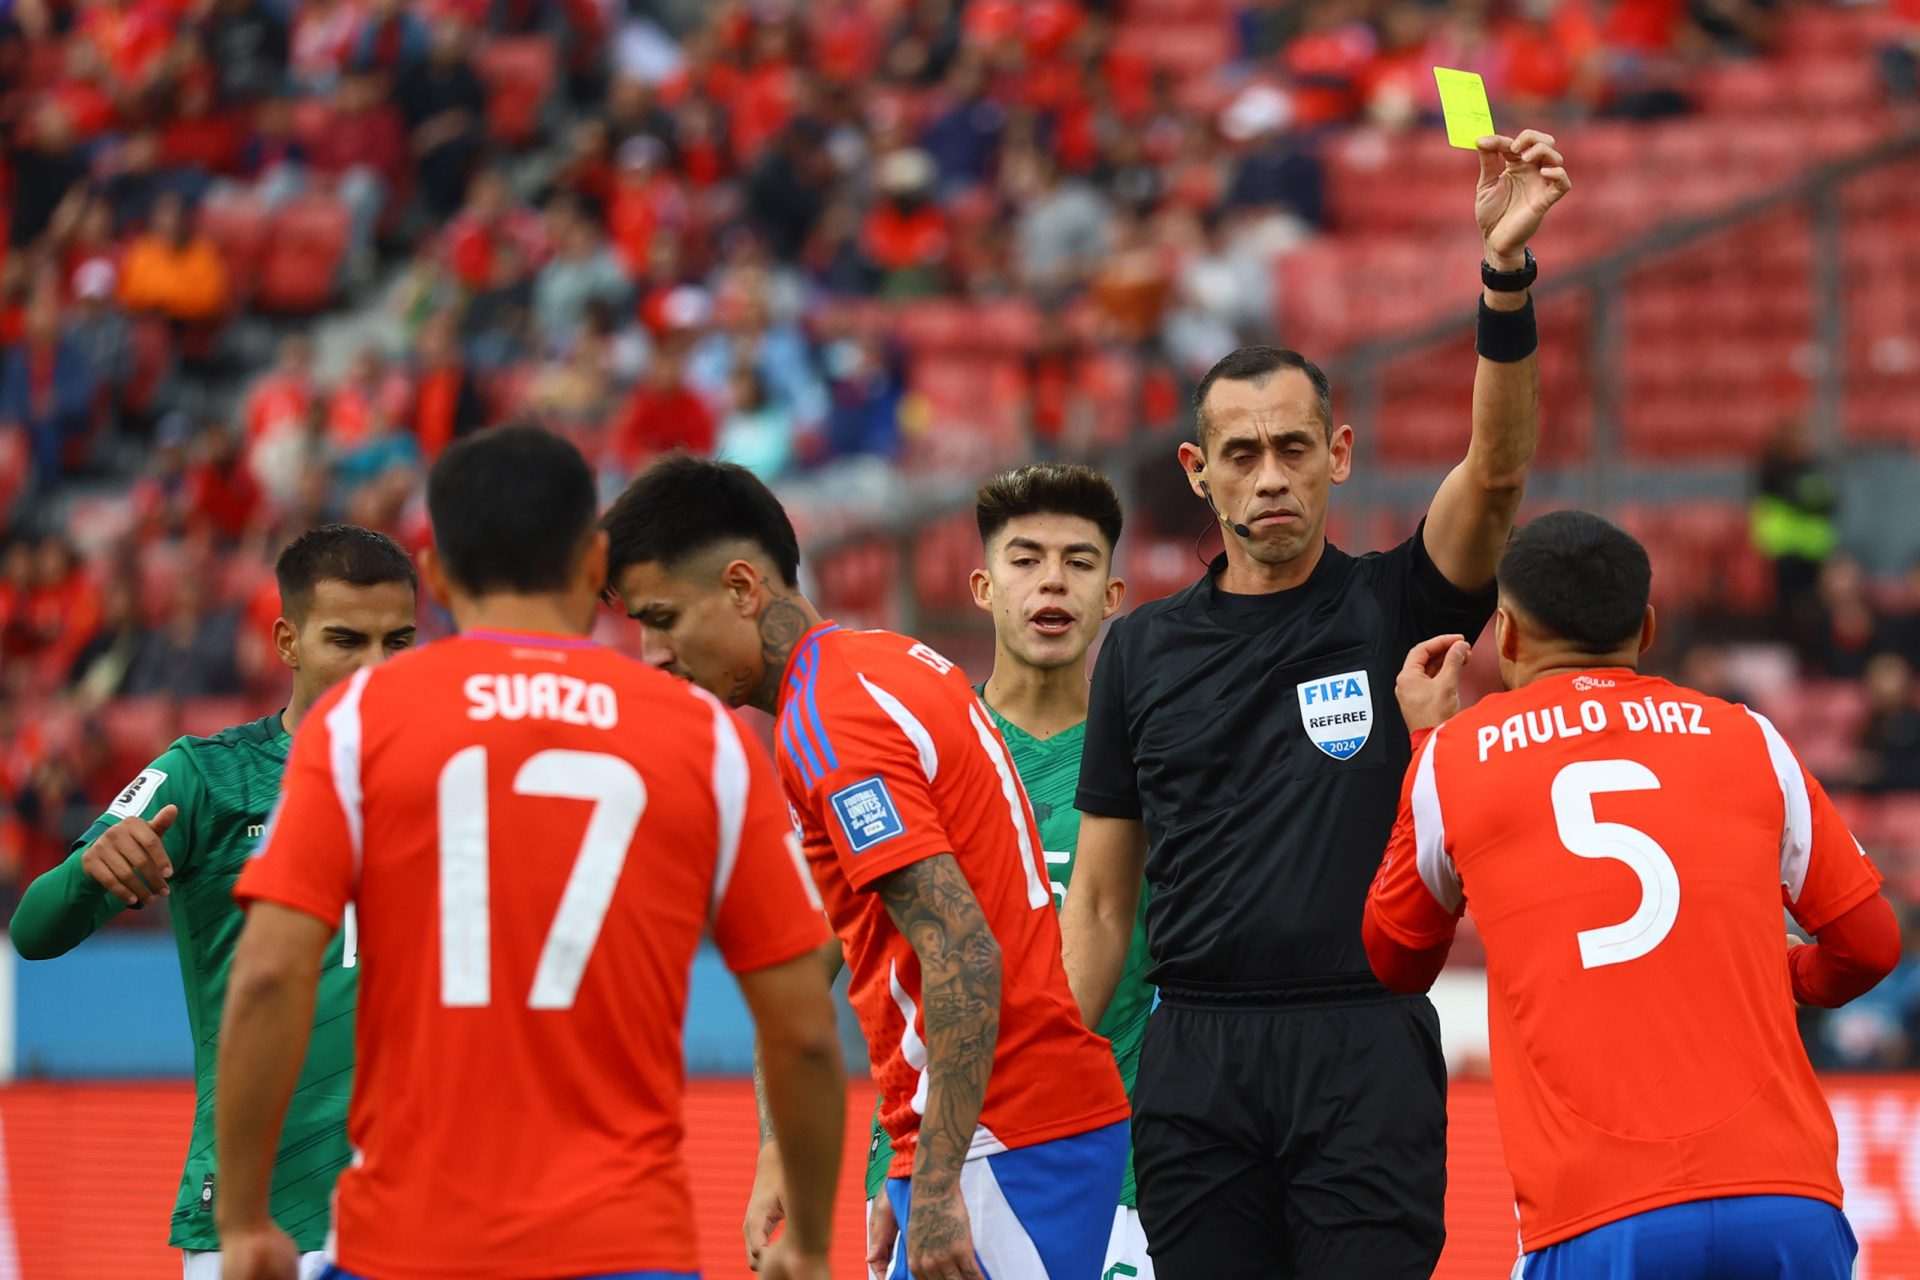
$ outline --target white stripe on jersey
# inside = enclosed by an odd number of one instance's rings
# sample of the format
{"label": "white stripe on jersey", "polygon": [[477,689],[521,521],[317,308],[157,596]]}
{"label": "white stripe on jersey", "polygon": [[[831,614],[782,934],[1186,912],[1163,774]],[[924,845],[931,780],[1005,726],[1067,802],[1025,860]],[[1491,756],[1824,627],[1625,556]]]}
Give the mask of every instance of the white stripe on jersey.
{"label": "white stripe on jersey", "polygon": [[1029,907],[1035,909],[1050,905],[1052,901],[1049,882],[1040,875],[1036,862],[1025,794],[1017,775],[992,728],[981,715],[978,701],[974,700],[969,707],[969,719],[983,748],[992,762],[1000,781],[1002,794],[1008,805],[1018,842],[1022,867],[1027,883]]}
{"label": "white stripe on jersey", "polygon": [[924,1115],[929,1090],[928,1059],[926,1047],[915,1027],[918,1012],[916,1004],[899,979],[896,961],[889,961],[889,982],[892,998],[903,1018],[904,1024],[900,1045],[902,1058],[910,1068],[918,1072],[918,1081],[910,1103],[916,1115]]}
{"label": "white stripe on jersey", "polygon": [[1803,889],[1812,851],[1812,819],[1810,799],[1801,768],[1790,747],[1776,728],[1764,715],[1747,708],[1747,712],[1760,727],[1785,804],[1785,817],[1780,844],[1780,876],[1791,901],[1797,902]]}
{"label": "white stripe on jersey", "polygon": [[362,740],[361,697],[373,668],[367,667],[359,670],[352,676],[342,697],[324,717],[330,743],[330,766],[336,794],[348,829],[357,886],[363,853],[363,794],[361,770]]}
{"label": "white stripe on jersey", "polygon": [[935,780],[939,764],[938,753],[931,736],[922,723],[907,707],[891,694],[875,685],[862,673],[856,673],[860,682],[883,711],[898,725],[917,751],[923,773],[929,784]]}
{"label": "white stripe on jersey", "polygon": [[1424,884],[1441,907],[1450,912],[1458,912],[1462,901],[1463,893],[1454,862],[1445,850],[1445,830],[1434,770],[1434,750],[1438,734],[1438,729],[1427,740],[1419,760],[1411,796],[1411,807],[1414,820],[1417,869]]}
{"label": "white stripe on jersey", "polygon": [[748,796],[749,780],[745,751],[732,717],[718,700],[709,697],[714,723],[714,752],[712,766],[712,784],[718,819],[718,847],[712,888],[710,914],[717,915],[727,892],[737,861]]}

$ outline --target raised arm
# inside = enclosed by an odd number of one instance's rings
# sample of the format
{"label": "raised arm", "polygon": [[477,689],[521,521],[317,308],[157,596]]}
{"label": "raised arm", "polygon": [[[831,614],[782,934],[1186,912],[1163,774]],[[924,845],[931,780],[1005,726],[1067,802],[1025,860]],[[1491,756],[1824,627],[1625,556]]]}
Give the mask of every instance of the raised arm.
{"label": "raised arm", "polygon": [[[1424,534],[1427,553],[1446,579],[1461,590],[1479,591],[1489,584],[1517,512],[1535,451],[1538,425],[1538,361],[1530,291],[1506,292],[1483,289],[1472,417],[1472,434],[1466,458],[1444,480],[1429,511]],[[1553,136],[1529,129],[1512,138],[1481,139],[1476,214],[1483,235],[1485,263],[1497,271],[1520,271],[1525,265],[1525,249],[1548,211],[1571,187]]]}
{"label": "raised arm", "polygon": [[906,1229],[908,1271],[915,1275],[980,1280],[968,1215],[961,1196],[960,1175],[973,1140],[991,1072],[999,1033],[1002,967],[1000,949],[974,893],[953,855],[944,853],[916,861],[881,878],[874,888],[920,961],[927,1063],[927,1094],[914,1161],[910,1217]]}
{"label": "raised arm", "polygon": [[225,1259],[223,1275],[241,1280],[292,1280],[298,1260],[294,1244],[269,1215],[269,1195],[277,1145],[286,1111],[306,1055],[314,1013],[318,978],[336,927],[303,912],[263,901],[252,906],[235,952],[225,1003],[217,1067],[216,1136],[221,1185],[215,1213]]}
{"label": "raised arm", "polygon": [[1063,957],[1069,984],[1087,1027],[1098,1027],[1121,979],[1137,912],[1147,845],[1143,823],[1139,820],[1082,814],[1074,872],[1061,913]]}

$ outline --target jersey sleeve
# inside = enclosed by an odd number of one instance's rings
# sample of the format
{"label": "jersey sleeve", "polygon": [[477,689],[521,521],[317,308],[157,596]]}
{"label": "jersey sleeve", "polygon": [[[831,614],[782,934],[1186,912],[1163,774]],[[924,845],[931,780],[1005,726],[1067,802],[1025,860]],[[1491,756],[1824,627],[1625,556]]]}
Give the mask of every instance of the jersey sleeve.
{"label": "jersey sleeve", "polygon": [[309,713],[294,737],[279,798],[259,846],[238,879],[233,893],[240,903],[269,902],[301,911],[338,928],[354,891],[362,848],[361,697],[369,671],[365,669],[329,693]]}
{"label": "jersey sleeve", "polygon": [[1483,591],[1469,592],[1450,582],[1433,562],[1424,542],[1425,519],[1411,538],[1388,555],[1400,561],[1400,570],[1404,577],[1401,645],[1409,646],[1434,636],[1458,632],[1474,642],[1491,618],[1497,603],[1497,589],[1491,582]]}
{"label": "jersey sleeve", "polygon": [[904,688],[890,691],[856,672],[852,679],[794,695],[802,701],[783,718],[781,739],[800,775],[807,803],[832,843],[840,869],[853,889],[867,890],[891,871],[954,849],[933,796],[931,783],[939,767],[934,735],[939,711],[903,702]]}
{"label": "jersey sleeve", "polygon": [[825,944],[831,936],[772,767],[759,743],[747,741],[724,706],[713,700],[715,727],[713,790],[718,817],[719,845],[714,878],[711,934],[732,972],[746,972],[788,962]]}
{"label": "jersey sleeve", "polygon": [[1761,730],[1785,806],[1780,852],[1780,875],[1785,906],[1798,924],[1815,933],[1878,892],[1883,878],[1852,834],[1820,783],[1806,770],[1783,737],[1766,717],[1748,710]]}
{"label": "jersey sleeve", "polygon": [[1138,777],[1126,715],[1123,628],[1125,620],[1114,621],[1094,668],[1075,808],[1084,813],[1113,818],[1139,819],[1142,813]]}
{"label": "jersey sleeve", "polygon": [[1425,744],[1417,745],[1414,762],[1404,780],[1398,812],[1384,857],[1371,887],[1365,911],[1366,923],[1406,949],[1424,950],[1451,939],[1464,906],[1464,891],[1445,843],[1445,826],[1433,767],[1438,732],[1427,734]]}

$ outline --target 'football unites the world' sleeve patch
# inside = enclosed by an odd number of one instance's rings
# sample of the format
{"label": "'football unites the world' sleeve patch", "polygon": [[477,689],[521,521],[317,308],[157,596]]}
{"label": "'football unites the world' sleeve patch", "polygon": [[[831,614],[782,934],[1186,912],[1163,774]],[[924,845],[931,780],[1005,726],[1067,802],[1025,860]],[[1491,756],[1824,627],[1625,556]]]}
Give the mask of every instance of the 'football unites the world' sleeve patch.
{"label": "'football unites the world' sleeve patch", "polygon": [[905,828],[883,778],[874,776],[849,785],[830,796],[830,805],[841,825],[852,853],[857,855],[884,841],[904,834]]}

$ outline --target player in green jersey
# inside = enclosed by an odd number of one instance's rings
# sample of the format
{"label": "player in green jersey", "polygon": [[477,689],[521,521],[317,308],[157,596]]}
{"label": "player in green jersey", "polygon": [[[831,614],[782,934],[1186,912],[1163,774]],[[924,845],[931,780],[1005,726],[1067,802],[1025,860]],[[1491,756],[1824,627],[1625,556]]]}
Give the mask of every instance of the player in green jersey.
{"label": "player in green jersey", "polygon": [[[192,1137],[168,1242],[183,1251],[184,1280],[217,1280],[220,1268],[215,1220],[214,1071],[228,969],[244,918],[230,892],[277,799],[292,731],[308,708],[334,683],[413,644],[417,579],[405,551],[385,535],[338,524],[311,531],[288,545],[275,565],[283,613],[273,626],[276,651],[293,673],[293,691],[283,712],[203,738],[181,737],[129,783],[79,840],[68,860],[32,882],[8,927],[15,949],[28,960],[53,958],[73,948],[124,908],[142,909],[157,896],[169,900],[194,1045],[197,1100]],[[337,1175],[351,1157],[345,1126],[353,1066],[356,981],[352,916],[326,958],[311,1046],[279,1144],[271,1207],[305,1253],[303,1275],[318,1274],[329,1221],[329,1199]]]}
{"label": "player in green jersey", "polygon": [[[1080,820],[1074,807],[1089,700],[1086,658],[1103,621],[1119,609],[1125,585],[1112,575],[1114,549],[1123,524],[1121,506],[1107,478],[1083,466],[1038,463],[1001,475],[980,488],[975,505],[986,565],[970,577],[975,602],[994,618],[995,658],[991,675],[979,691],[1009,750],[1038,822],[1058,910],[1072,876]],[[1144,927],[1146,895],[1143,890],[1133,941],[1115,998],[1097,1031],[1109,1039],[1130,1096],[1152,1000]],[[899,1229],[882,1189],[893,1152],[875,1117],[868,1169],[869,1263],[877,1277],[886,1275]],[[1154,1275],[1137,1216],[1132,1165],[1129,1159],[1102,1280]]]}

